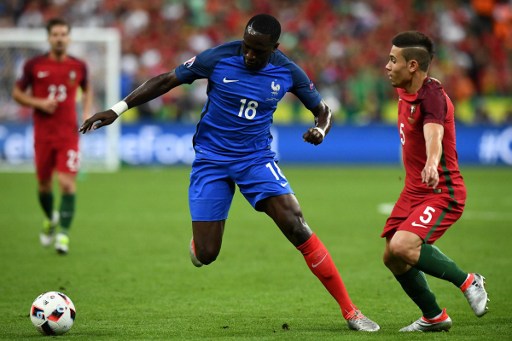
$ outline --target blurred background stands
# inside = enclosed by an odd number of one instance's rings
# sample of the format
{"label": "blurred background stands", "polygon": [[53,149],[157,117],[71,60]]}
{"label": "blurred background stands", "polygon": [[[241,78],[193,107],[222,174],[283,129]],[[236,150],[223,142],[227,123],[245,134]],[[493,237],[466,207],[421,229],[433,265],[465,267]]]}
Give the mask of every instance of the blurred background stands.
{"label": "blurred background stands", "polygon": [[[387,62],[391,38],[401,30],[420,30],[435,39],[437,53],[430,74],[440,80],[455,103],[457,119],[464,124],[512,124],[512,0],[474,0],[470,1],[444,0],[423,1],[417,0],[301,0],[297,1],[279,0],[72,0],[3,0],[0,4],[0,27],[42,28],[50,17],[63,17],[74,27],[115,27],[122,35],[121,92],[122,98],[148,78],[170,70],[203,50],[228,41],[241,39],[245,23],[252,15],[262,12],[271,13],[281,21],[283,31],[280,48],[306,71],[335,113],[335,119],[340,124],[394,123],[395,118],[396,95],[387,78],[384,67]],[[206,81],[199,81],[190,86],[183,86],[126,114],[125,121],[157,120],[190,123],[198,120],[205,99]],[[293,95],[287,95],[275,116],[275,122],[279,123],[311,121],[310,113],[299,104]],[[27,115],[20,115],[17,120],[28,120]]]}

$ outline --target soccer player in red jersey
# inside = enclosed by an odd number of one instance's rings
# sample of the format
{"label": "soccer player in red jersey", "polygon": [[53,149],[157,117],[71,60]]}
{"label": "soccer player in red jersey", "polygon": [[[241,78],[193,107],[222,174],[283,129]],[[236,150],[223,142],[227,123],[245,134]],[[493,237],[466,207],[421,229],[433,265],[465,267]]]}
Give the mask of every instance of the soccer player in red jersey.
{"label": "soccer player in red jersey", "polygon": [[[79,141],[77,112],[75,108],[77,92],[82,89],[83,113],[90,113],[92,104],[92,92],[89,83],[86,63],[66,53],[70,42],[70,25],[62,19],[51,19],[47,25],[48,39],[50,51],[26,61],[21,78],[16,82],[12,94],[13,98],[20,104],[34,108],[33,116],[35,163],[38,182],[39,202],[46,217],[40,239],[43,246],[51,245],[55,238],[55,249],[61,254],[67,254],[69,247],[69,230],[75,210],[76,176],[79,166]],[[55,170],[61,194],[60,209],[54,213],[54,201],[52,179]],[[61,228],[56,232],[59,223]]]}
{"label": "soccer player in red jersey", "polygon": [[488,298],[484,286],[484,277],[475,273],[468,273],[460,269],[455,263],[432,244],[443,235],[461,216],[465,205],[466,193],[465,185],[459,169],[456,149],[454,107],[439,81],[428,76],[429,67],[434,54],[434,46],[430,38],[420,32],[408,31],[400,33],[394,37],[386,69],[392,86],[398,89],[398,127],[406,176],[405,185],[387,221],[382,234],[386,239],[386,243],[383,260],[407,294],[422,311],[423,316],[412,324],[401,329],[402,332],[419,331],[437,331],[450,329],[452,322],[445,309],[440,309],[424,275],[427,274],[451,282],[463,292],[475,314],[480,317],[486,313]]}

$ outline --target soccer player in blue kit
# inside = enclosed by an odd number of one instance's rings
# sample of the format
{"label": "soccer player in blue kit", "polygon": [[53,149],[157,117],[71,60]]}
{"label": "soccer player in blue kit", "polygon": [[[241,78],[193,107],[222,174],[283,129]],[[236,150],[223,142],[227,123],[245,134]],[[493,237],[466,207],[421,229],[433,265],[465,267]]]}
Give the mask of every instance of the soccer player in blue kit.
{"label": "soccer player in blue kit", "polygon": [[304,141],[316,145],[322,143],[331,126],[331,112],[304,71],[278,50],[281,27],[277,19],[268,14],[260,14],[251,18],[247,24],[242,41],[230,42],[205,51],[169,72],[151,78],[110,109],[97,113],[83,123],[79,131],[84,133],[112,123],[126,110],[149,101],[184,83],[190,84],[197,79],[208,79],[208,99],[203,108],[193,141],[195,156],[190,176],[189,205],[192,221],[193,237],[190,244],[190,253],[193,264],[198,267],[212,263],[219,254],[225,225],[236,185],[244,196],[257,211],[265,212],[277,225],[285,236],[303,255],[308,266],[338,303],[350,329],[373,332],[381,328],[364,315],[352,302],[339,273],[328,251],[320,240],[307,225],[298,202],[285,176],[276,163],[275,154],[270,148],[272,139],[270,129],[277,104],[288,91],[295,94],[315,117],[315,126],[307,130],[303,136]]}

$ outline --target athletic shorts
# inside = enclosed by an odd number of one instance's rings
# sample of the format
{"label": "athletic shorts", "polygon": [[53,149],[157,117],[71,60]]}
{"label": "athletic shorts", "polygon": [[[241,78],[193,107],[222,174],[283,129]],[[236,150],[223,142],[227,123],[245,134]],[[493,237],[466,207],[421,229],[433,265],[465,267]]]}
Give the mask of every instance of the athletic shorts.
{"label": "athletic shorts", "polygon": [[200,159],[193,162],[190,178],[189,195],[189,207],[192,221],[219,221],[227,219],[236,185],[245,198],[256,210],[260,210],[257,204],[262,200],[274,196],[289,194],[293,192],[286,178],[277,165],[273,157],[260,157],[256,159],[229,161],[215,161]]}
{"label": "athletic shorts", "polygon": [[416,198],[402,193],[399,198],[394,207],[391,214],[387,220],[381,236],[390,239],[398,231],[402,230],[411,232],[419,236],[425,243],[432,244],[438,239],[461,217],[464,207],[464,202],[458,202],[454,200],[447,195],[432,194],[421,198]]}
{"label": "athletic shorts", "polygon": [[36,173],[39,180],[46,180],[51,179],[53,171],[56,170],[61,173],[77,174],[79,167],[79,151],[78,140],[76,141],[35,141],[34,148]]}

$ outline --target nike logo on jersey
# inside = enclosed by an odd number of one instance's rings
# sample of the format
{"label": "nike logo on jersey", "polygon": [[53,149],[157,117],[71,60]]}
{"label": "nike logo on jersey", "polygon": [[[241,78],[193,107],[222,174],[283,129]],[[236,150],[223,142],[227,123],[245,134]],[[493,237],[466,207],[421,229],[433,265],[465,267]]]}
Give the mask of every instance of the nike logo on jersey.
{"label": "nike logo on jersey", "polygon": [[326,253],[321,260],[316,263],[312,263],[311,266],[312,268],[316,268],[318,266],[324,261],[327,256],[327,253]]}
{"label": "nike logo on jersey", "polygon": [[427,228],[427,226],[420,224],[419,224],[414,221],[414,222],[411,223],[412,226],[419,227]]}
{"label": "nike logo on jersey", "polygon": [[44,78],[48,76],[49,76],[49,72],[47,71],[39,71],[37,74],[37,78]]}
{"label": "nike logo on jersey", "polygon": [[285,183],[280,183],[281,186],[284,187],[288,185],[288,182],[283,182]]}
{"label": "nike logo on jersey", "polygon": [[234,79],[227,79],[225,76],[223,79],[223,83],[230,83],[237,82],[240,80]]}

